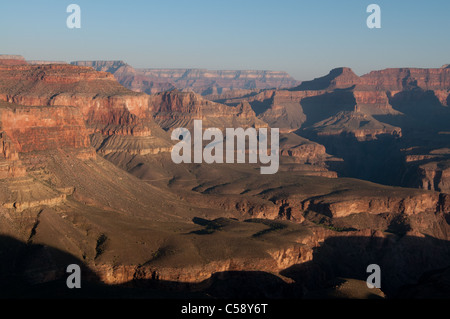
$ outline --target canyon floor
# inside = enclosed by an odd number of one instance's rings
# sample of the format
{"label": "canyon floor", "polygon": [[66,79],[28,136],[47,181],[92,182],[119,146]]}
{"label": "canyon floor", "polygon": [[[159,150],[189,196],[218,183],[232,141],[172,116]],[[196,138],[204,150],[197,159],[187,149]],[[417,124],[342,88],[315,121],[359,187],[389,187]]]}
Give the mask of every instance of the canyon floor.
{"label": "canyon floor", "polygon": [[[124,63],[101,61],[66,64],[27,63],[23,58],[8,56],[0,60],[0,298],[241,298],[298,299],[345,298],[440,298],[450,296],[450,214],[449,133],[450,69],[389,69],[358,76],[347,68],[337,68],[322,78],[300,83],[281,73],[240,73],[244,77],[258,77],[258,86],[249,86],[248,79],[219,81],[225,73],[213,73],[221,87],[208,82],[203,71],[134,70]],[[202,119],[205,127],[280,128],[280,170],[274,175],[260,175],[260,164],[175,164],[171,159],[171,131],[180,126],[191,128],[195,119]],[[66,268],[70,263],[82,266],[83,289],[69,290],[66,285]],[[378,264],[382,272],[381,288],[369,289],[366,284],[369,264]],[[165,85],[157,75],[169,72],[173,82]],[[197,84],[189,87],[192,77]]]}

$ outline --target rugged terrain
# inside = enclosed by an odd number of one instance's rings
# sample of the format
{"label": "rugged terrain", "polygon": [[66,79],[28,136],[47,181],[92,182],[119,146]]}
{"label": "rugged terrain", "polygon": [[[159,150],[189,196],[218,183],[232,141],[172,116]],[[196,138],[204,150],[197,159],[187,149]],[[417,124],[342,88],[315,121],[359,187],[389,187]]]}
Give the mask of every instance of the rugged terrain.
{"label": "rugged terrain", "polygon": [[324,145],[328,153],[344,160],[339,167],[334,167],[341,176],[353,177],[391,185],[421,188],[448,192],[448,157],[446,149],[448,144],[449,102],[450,86],[449,82],[450,70],[447,65],[436,69],[417,69],[412,68],[390,69],[372,72],[358,77],[350,68],[336,68],[327,75],[310,81],[305,81],[296,87],[284,90],[266,90],[257,94],[249,94],[238,97],[220,99],[224,103],[230,105],[247,102],[252,106],[258,117],[273,127],[278,127],[285,132],[294,132],[303,137]]}
{"label": "rugged terrain", "polygon": [[[210,101],[196,93],[172,90],[150,95],[125,88],[109,73],[82,66],[58,64],[27,64],[21,57],[0,58],[0,283],[2,296],[77,296],[65,288],[65,267],[72,262],[82,265],[88,287],[87,296],[173,297],[368,298],[419,296],[418,288],[427,283],[428,296],[449,294],[436,284],[445,279],[450,262],[450,195],[446,194],[446,168],[448,141],[445,129],[449,93],[448,69],[418,70],[400,69],[381,71],[359,77],[346,67],[334,70],[327,76],[284,90],[265,90],[257,94],[229,96],[224,103]],[[260,175],[259,164],[174,164],[170,157],[172,129],[179,126],[191,127],[193,119],[203,119],[206,127],[280,127],[280,171],[273,175]],[[369,290],[365,285],[366,267],[374,262],[382,267],[382,290]],[[375,173],[384,182],[393,172],[402,176],[402,185],[373,183]],[[427,112],[429,122],[418,121]]]}

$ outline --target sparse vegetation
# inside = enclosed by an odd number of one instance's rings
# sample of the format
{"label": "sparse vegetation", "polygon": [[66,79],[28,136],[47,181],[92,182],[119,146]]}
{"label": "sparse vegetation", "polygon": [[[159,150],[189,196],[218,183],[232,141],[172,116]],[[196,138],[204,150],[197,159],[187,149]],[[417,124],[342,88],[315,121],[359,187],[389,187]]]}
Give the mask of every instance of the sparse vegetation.
{"label": "sparse vegetation", "polygon": [[97,240],[96,247],[96,254],[95,259],[96,259],[104,252],[107,240],[108,240],[107,236],[105,234],[101,234],[98,238]]}

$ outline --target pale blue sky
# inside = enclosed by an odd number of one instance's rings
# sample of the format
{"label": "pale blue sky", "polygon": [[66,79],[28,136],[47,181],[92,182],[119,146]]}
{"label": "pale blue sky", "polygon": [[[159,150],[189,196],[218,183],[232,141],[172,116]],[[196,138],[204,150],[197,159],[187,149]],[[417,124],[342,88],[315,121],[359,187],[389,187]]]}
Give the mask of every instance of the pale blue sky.
{"label": "pale blue sky", "polygon": [[[22,54],[26,59],[61,60],[65,61],[98,59],[107,60],[123,60],[135,67],[164,68],[255,69],[287,71],[298,80],[306,80],[326,74],[333,67],[348,66],[360,75],[372,70],[390,67],[437,67],[450,62],[450,17],[450,0],[415,1],[411,0],[346,0],[342,1],[330,0],[305,1],[299,0],[146,0],[113,1],[99,0],[23,0],[7,1],[1,0],[0,5],[0,54]],[[381,6],[382,13],[382,28],[369,30],[366,25],[366,7],[373,2]],[[82,28],[77,30],[66,28],[66,7],[73,2],[81,6]]]}

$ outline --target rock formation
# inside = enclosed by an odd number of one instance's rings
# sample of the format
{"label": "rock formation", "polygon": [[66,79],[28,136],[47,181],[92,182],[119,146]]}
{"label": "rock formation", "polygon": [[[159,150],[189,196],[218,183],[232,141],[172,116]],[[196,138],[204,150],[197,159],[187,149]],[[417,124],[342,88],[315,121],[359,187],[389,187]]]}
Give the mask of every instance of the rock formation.
{"label": "rock formation", "polygon": [[264,122],[256,118],[255,114],[251,107],[248,103],[242,103],[234,107],[229,106],[209,101],[197,94],[192,92],[181,92],[177,90],[170,91],[149,96],[149,111],[154,114],[154,118],[162,128],[167,129],[174,127],[183,127],[192,126],[192,119],[202,119],[204,127],[216,127],[220,128],[233,127],[263,127],[267,125]]}
{"label": "rock formation", "polygon": [[27,64],[27,63],[23,57],[19,55],[0,55],[0,65],[23,65]]}
{"label": "rock formation", "polygon": [[334,135],[349,135],[354,137],[359,141],[368,141],[377,139],[377,136],[384,135],[397,137],[401,137],[401,129],[391,126],[392,125],[382,123],[376,120],[371,116],[360,112],[344,111],[322,121],[318,122],[308,129],[318,136],[322,137]]}
{"label": "rock formation", "polygon": [[250,104],[258,117],[273,127],[279,127],[282,132],[293,132],[325,146],[328,153],[345,160],[335,168],[340,175],[361,178],[393,185],[420,187],[441,191],[446,190],[445,173],[447,156],[429,153],[448,147],[447,133],[450,116],[448,109],[450,89],[448,66],[434,69],[404,68],[374,71],[359,77],[350,68],[335,68],[328,75],[309,81],[305,81],[293,88],[281,90],[267,90],[242,96],[224,97],[223,103],[230,105],[245,102]]}

